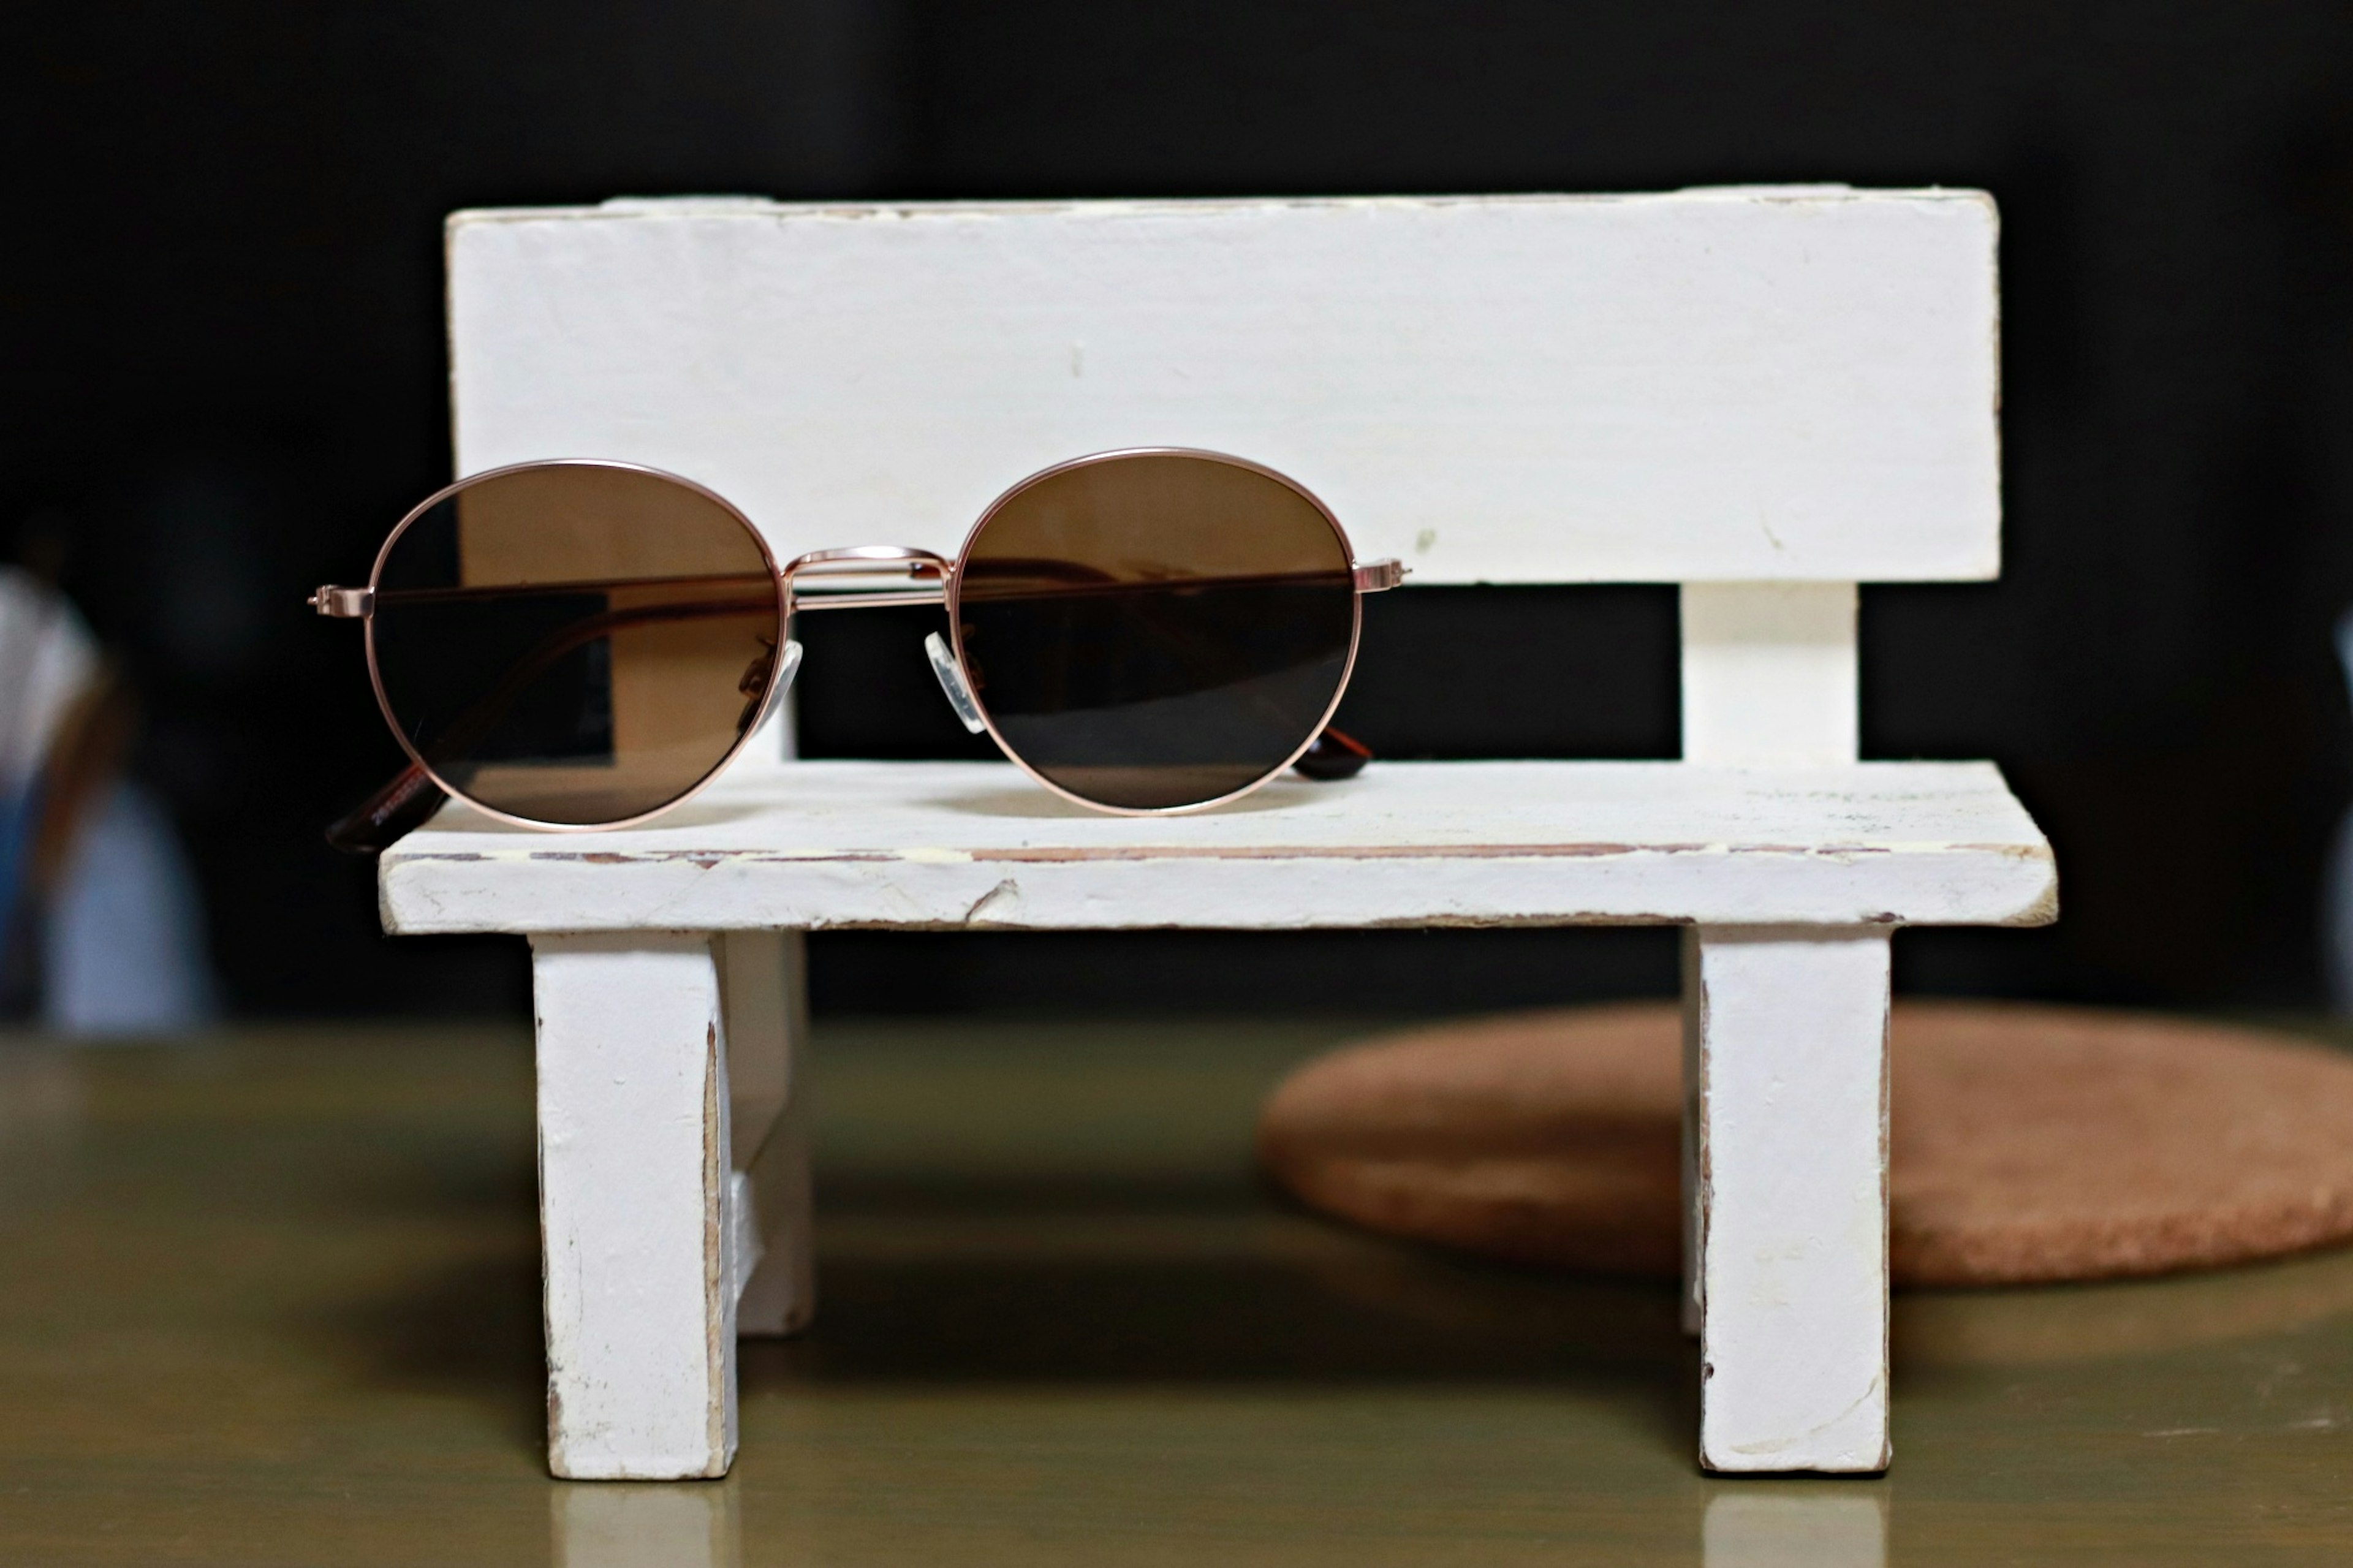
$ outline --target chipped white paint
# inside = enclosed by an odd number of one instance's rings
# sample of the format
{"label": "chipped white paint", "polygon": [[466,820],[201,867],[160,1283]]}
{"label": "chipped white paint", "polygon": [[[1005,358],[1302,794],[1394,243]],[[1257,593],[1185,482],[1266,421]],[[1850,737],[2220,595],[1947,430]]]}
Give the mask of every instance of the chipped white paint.
{"label": "chipped white paint", "polygon": [[2054,881],[2048,846],[1989,763],[1874,763],[1825,771],[1711,769],[1674,763],[1383,763],[1338,786],[1283,780],[1232,808],[1187,817],[1110,817],[1062,804],[1005,764],[812,762],[756,778],[731,778],[686,808],[641,827],[588,836],[516,830],[454,807],[383,857],[382,898],[386,929],[404,933],[586,929],[825,927],[1057,929],[1561,924],[1643,921],[2038,923],[2051,917]]}
{"label": "chipped white paint", "polygon": [[1682,1248],[1682,1268],[1679,1318],[1683,1333],[1695,1339],[1702,1332],[1704,1301],[1701,1239],[1704,1220],[1699,1157],[1701,1072],[1697,1005],[1697,926],[1685,926],[1681,932],[1682,1056],[1681,1060],[1682,1116],[1680,1128]]}
{"label": "chipped white paint", "polygon": [[1687,1058],[1696,1068],[1697,1251],[1702,1282],[1702,1464],[1719,1471],[1876,1472],[1889,1463],[1886,1238],[1888,933],[1851,928],[1700,928],[1687,944]]}
{"label": "chipped white paint", "polygon": [[[1992,205],[1979,194],[1813,188],[1631,196],[831,207],[709,200],[459,216],[448,232],[456,442],[461,471],[553,455],[628,458],[690,474],[745,506],[779,552],[880,541],[948,549],[1002,486],[1047,462],[1111,446],[1175,442],[1235,450],[1292,472],[1331,501],[1366,555],[1400,554],[1426,583],[1651,581],[1683,584],[1683,763],[1383,763],[1343,786],[1284,781],[1231,809],[1171,820],[1079,813],[997,764],[794,763],[787,711],[708,795],[647,827],[598,836],[520,834],[454,808],[383,857],[386,929],[533,932],[539,1005],[553,1465],[559,1474],[678,1478],[723,1471],[733,1448],[733,1333],[783,1331],[807,1320],[812,1299],[799,931],[818,928],[1049,929],[1686,922],[1695,1315],[1704,1315],[1704,1458],[1717,1468],[1868,1468],[1884,1461],[1883,1032],[1888,931],[1901,922],[2033,924],[2054,913],[2050,847],[1988,763],[1856,764],[1855,583],[1991,577],[1999,567]],[[1738,1548],[1742,1519],[1709,1514],[1709,1557]]]}
{"label": "chipped white paint", "polygon": [[1858,752],[1857,593],[1852,583],[1708,584],[1684,584],[1680,595],[1683,755],[1687,762],[1733,765],[1835,765],[1855,761]]}
{"label": "chipped white paint", "polygon": [[644,461],[696,478],[744,506],[780,553],[885,541],[950,552],[993,496],[1036,468],[1093,449],[1166,442],[1235,451],[1291,473],[1330,502],[1366,556],[1399,555],[1424,582],[1909,580],[1991,577],[1999,568],[1993,208],[1980,193],[1822,188],[1615,196],[850,206],[630,203],[613,207],[459,214],[448,229],[457,453],[465,472],[534,457],[594,456]]}
{"label": "chipped white paint", "polygon": [[540,1169],[549,1383],[550,1469],[564,1479],[672,1479],[724,1474],[735,1452],[734,1303],[724,1192],[731,1156],[724,1019],[712,937],[642,931],[627,934],[539,935],[533,941]]}

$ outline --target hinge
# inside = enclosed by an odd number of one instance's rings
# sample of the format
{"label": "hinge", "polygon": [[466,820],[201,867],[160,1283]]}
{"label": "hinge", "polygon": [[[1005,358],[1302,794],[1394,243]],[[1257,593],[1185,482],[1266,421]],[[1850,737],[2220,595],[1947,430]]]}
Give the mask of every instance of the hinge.
{"label": "hinge", "polygon": [[1400,585],[1409,571],[1398,559],[1388,558],[1357,564],[1353,567],[1353,582],[1356,591],[1366,593],[1389,590]]}
{"label": "hinge", "polygon": [[374,602],[373,588],[321,585],[307,601],[318,615],[334,618],[362,618],[371,614]]}

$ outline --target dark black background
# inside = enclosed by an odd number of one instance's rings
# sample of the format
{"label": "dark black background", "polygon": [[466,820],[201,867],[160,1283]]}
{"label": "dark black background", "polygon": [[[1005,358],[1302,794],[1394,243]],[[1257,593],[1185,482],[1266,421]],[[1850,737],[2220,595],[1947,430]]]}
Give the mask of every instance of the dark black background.
{"label": "dark black background", "polygon": [[[1986,186],[2003,207],[2006,576],[1998,586],[1872,588],[1863,596],[1865,754],[1996,757],[2059,844],[2067,912],[2049,932],[1907,932],[1898,979],[1910,987],[2180,1004],[2279,1005],[2315,999],[2317,861],[2349,790],[2347,705],[2327,630],[2353,591],[2353,19],[2342,4],[1053,4],[438,0],[361,7],[164,1],[21,10],[0,58],[8,210],[0,258],[0,541],[63,541],[70,588],[137,671],[150,715],[138,768],[171,802],[197,859],[232,1005],[249,1015],[521,1009],[526,982],[517,942],[386,942],[374,932],[370,868],[326,851],[317,827],[396,762],[369,702],[355,637],[300,609],[309,585],[357,575],[389,522],[448,475],[438,226],[449,208],[682,193],[934,197],[1649,189],[1699,183],[1818,181]],[[1669,989],[1672,941],[1641,931],[1228,937],[834,937],[816,945],[820,1006],[1468,1006]],[[1417,591],[1377,600],[1345,722],[1388,755],[1672,755],[1676,728],[1671,589]],[[809,751],[904,756],[962,747],[913,647],[922,624],[881,616],[829,622],[805,679]]]}

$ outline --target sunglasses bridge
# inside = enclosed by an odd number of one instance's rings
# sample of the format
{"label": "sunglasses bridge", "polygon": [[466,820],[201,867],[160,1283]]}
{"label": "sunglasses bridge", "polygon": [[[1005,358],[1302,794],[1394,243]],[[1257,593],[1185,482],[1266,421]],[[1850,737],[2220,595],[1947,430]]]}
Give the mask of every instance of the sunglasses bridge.
{"label": "sunglasses bridge", "polygon": [[[797,610],[939,605],[945,603],[947,580],[954,565],[937,552],[908,547],[879,545],[828,549],[806,553],[786,563],[777,574],[784,588],[786,617]],[[912,581],[923,583],[919,587],[905,588],[885,585]]]}

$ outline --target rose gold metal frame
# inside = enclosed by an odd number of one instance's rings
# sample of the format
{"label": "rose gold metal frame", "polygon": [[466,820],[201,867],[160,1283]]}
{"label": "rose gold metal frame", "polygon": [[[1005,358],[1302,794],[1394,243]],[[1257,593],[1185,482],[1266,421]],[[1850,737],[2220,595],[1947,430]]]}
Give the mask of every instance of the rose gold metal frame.
{"label": "rose gold metal frame", "polygon": [[[1393,560],[1358,563],[1344,527],[1318,496],[1277,469],[1228,454],[1184,447],[1136,447],[1089,454],[1037,470],[999,495],[970,527],[954,562],[929,550],[887,545],[834,548],[803,553],[780,568],[764,538],[741,509],[700,483],[649,466],[609,459],[560,458],[520,462],[470,475],[440,489],[406,513],[378,549],[365,589],[322,586],[308,601],[321,616],[361,619],[370,680],[380,711],[414,769],[448,795],[501,822],[543,831],[586,832],[628,827],[656,818],[702,794],[734,760],[770,716],[781,689],[772,679],[755,717],[721,759],[685,792],[650,811],[597,825],[549,823],[499,810],[455,786],[427,763],[402,729],[391,707],[377,660],[375,623],[381,576],[391,552],[408,529],[433,508],[478,483],[523,469],[554,467],[596,468],[645,475],[679,484],[719,507],[746,531],[758,550],[776,595],[779,646],[791,636],[792,616],[802,610],[943,604],[948,612],[952,650],[987,732],[1006,758],[1045,790],[1086,808],[1110,815],[1138,816],[1174,816],[1208,810],[1250,795],[1296,763],[1328,728],[1348,688],[1361,639],[1363,595],[1398,586],[1408,570]],[[1011,500],[1049,478],[1103,462],[1146,456],[1185,457],[1226,464],[1275,480],[1305,500],[1331,530],[1352,580],[1351,627],[1346,658],[1329,703],[1296,751],[1248,784],[1209,800],[1166,807],[1123,807],[1089,799],[1053,783],[1020,756],[1001,733],[973,683],[964,652],[959,602],[965,566],[985,529]],[[803,577],[934,579],[928,587],[898,591],[865,590],[803,596],[795,588]]]}
{"label": "rose gold metal frame", "polygon": [[[1215,451],[1178,447],[1137,447],[1091,454],[1050,466],[1018,482],[994,500],[969,530],[947,582],[947,605],[952,648],[976,707],[990,736],[1009,761],[1050,792],[1096,811],[1129,816],[1175,816],[1207,810],[1248,796],[1295,764],[1332,721],[1352,676],[1361,634],[1363,591],[1352,546],[1336,517],[1321,499],[1287,476],[1258,463]],[[1042,481],[1084,467],[1138,457],[1182,457],[1223,463],[1277,481],[1304,500],[1331,530],[1351,576],[1351,626],[1347,655],[1329,704],[1292,754],[1248,784],[1210,800],[1166,807],[1120,807],[1088,799],[1052,782],[1025,761],[1000,732],[971,674],[963,646],[960,596],[965,563],[985,530],[1008,504]]]}

